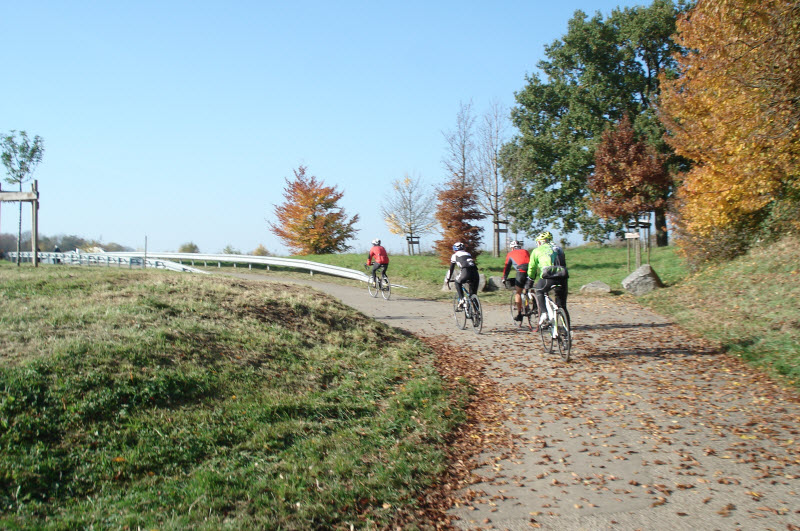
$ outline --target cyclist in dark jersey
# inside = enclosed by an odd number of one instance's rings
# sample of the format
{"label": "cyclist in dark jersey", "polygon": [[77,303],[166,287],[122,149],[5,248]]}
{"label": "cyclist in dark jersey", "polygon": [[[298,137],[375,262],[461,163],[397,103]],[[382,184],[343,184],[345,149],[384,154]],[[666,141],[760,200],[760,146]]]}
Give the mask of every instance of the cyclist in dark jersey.
{"label": "cyclist in dark jersey", "polygon": [[[479,273],[474,259],[470,253],[466,251],[463,243],[458,242],[453,245],[454,254],[451,257],[450,267],[446,277],[447,283],[454,281],[460,301],[459,304],[464,306],[465,300],[463,284],[467,282],[468,290],[468,295],[476,293],[479,282]],[[453,273],[456,266],[459,266],[459,271],[457,276],[453,281]]]}
{"label": "cyclist in dark jersey", "polygon": [[507,254],[504,269],[502,275],[502,280],[504,284],[507,282],[507,277],[512,268],[515,272],[515,276],[512,282],[516,289],[515,302],[518,310],[518,314],[515,318],[516,321],[522,321],[522,292],[528,277],[527,272],[530,256],[528,252],[522,246],[516,239],[509,244],[511,251]]}

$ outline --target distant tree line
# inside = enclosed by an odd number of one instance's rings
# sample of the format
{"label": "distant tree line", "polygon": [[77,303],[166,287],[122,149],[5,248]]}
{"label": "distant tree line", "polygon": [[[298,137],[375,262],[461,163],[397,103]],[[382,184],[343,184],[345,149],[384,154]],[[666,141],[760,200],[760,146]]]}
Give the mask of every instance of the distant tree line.
{"label": "distant tree line", "polygon": [[[99,247],[109,252],[125,252],[134,251],[133,248],[121,245],[113,242],[101,243],[91,239],[87,239],[74,235],[64,235],[48,236],[40,234],[38,240],[39,251],[48,252],[52,252],[57,247],[63,252],[69,252],[78,249],[84,250],[95,247]],[[13,234],[0,234],[0,251],[7,252],[17,250],[17,236]],[[22,251],[29,251],[31,247],[31,235],[30,231],[23,232],[19,243]]]}

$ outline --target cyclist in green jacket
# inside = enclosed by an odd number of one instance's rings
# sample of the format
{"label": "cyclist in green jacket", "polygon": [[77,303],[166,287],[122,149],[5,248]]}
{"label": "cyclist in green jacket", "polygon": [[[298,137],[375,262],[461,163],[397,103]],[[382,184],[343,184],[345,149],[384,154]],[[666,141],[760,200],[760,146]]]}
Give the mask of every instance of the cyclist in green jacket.
{"label": "cyclist in green jacket", "polygon": [[539,234],[536,238],[537,247],[531,252],[528,270],[528,288],[532,284],[535,290],[535,296],[540,317],[537,327],[537,331],[546,318],[546,313],[544,293],[557,284],[561,287],[555,290],[555,303],[566,312],[568,323],[570,319],[567,307],[567,294],[568,288],[566,278],[557,280],[541,278],[544,268],[555,265],[566,267],[566,262],[563,250],[552,243],[553,237],[549,230]]}

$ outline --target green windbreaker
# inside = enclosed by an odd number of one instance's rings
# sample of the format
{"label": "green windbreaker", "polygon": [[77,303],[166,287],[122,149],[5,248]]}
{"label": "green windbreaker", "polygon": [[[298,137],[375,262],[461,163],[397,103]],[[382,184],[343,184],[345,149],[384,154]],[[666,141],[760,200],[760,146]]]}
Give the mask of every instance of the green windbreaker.
{"label": "green windbreaker", "polygon": [[534,282],[540,280],[542,277],[543,268],[553,265],[556,259],[556,253],[551,244],[549,243],[544,243],[531,251],[528,269],[528,278],[533,280]]}

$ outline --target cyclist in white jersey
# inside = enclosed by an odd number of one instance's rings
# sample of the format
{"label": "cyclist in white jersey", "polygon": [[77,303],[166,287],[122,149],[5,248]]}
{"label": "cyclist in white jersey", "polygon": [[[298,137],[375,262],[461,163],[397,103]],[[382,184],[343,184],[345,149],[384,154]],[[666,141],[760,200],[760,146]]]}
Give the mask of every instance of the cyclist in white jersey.
{"label": "cyclist in white jersey", "polygon": [[[467,282],[468,291],[468,295],[476,293],[479,282],[479,275],[477,266],[474,259],[470,253],[466,251],[463,243],[458,242],[453,245],[454,254],[451,257],[450,267],[446,277],[447,283],[454,281],[460,301],[459,304],[463,306],[465,302],[463,284]],[[456,266],[460,267],[457,277],[453,280],[453,273]]]}

